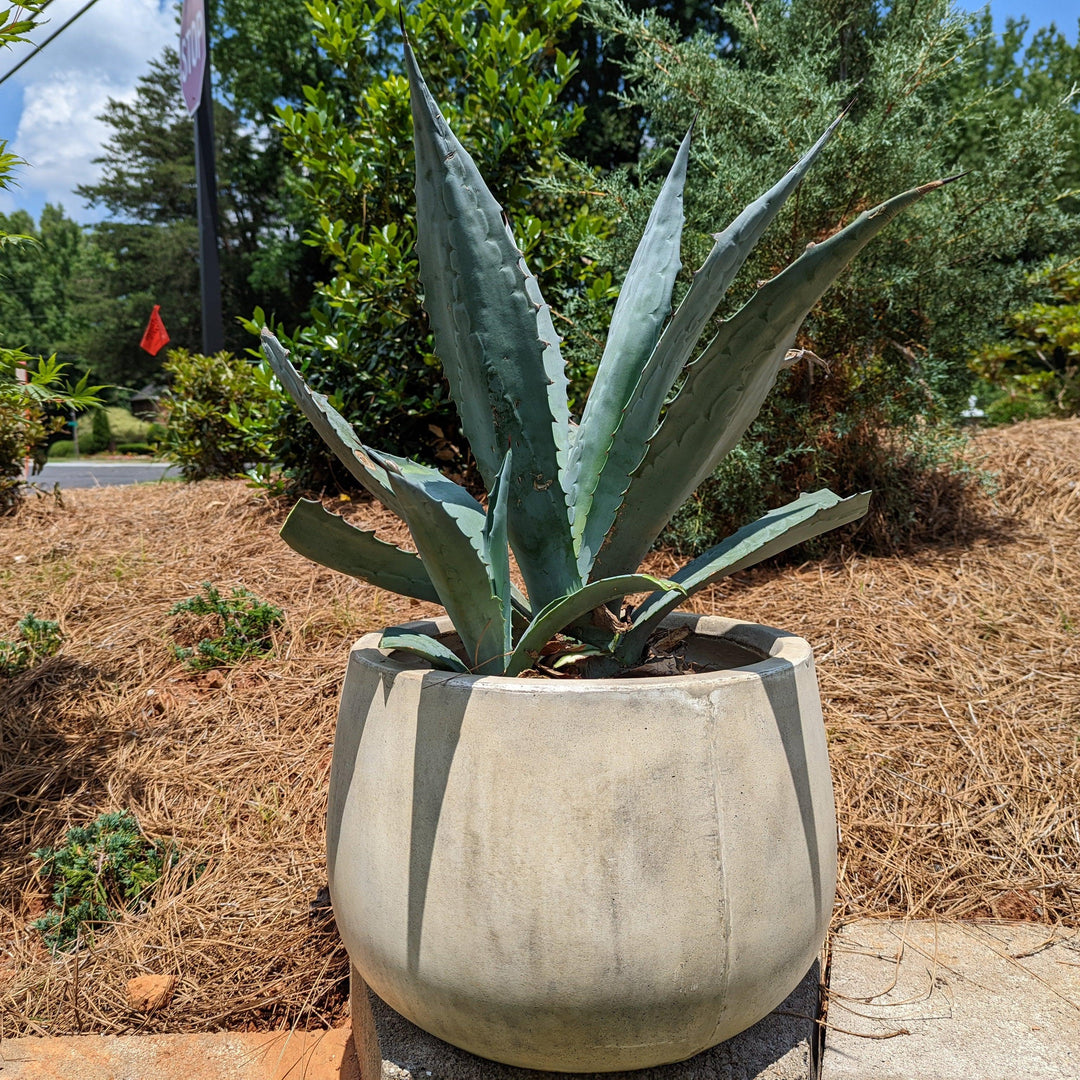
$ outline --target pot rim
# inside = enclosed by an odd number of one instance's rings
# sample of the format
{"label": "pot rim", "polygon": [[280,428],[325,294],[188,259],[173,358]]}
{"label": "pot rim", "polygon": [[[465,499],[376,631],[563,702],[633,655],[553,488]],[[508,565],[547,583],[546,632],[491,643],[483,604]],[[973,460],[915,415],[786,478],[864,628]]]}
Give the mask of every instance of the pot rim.
{"label": "pot rim", "polygon": [[[706,682],[723,682],[767,678],[801,665],[813,663],[813,652],[809,642],[795,634],[762,624],[716,616],[677,611],[665,618],[661,625],[670,627],[689,626],[695,634],[727,638],[732,644],[759,655],[761,659],[743,666],[687,674],[633,678],[561,679],[525,679],[515,676],[467,674],[438,670],[417,656],[400,651],[380,649],[381,631],[366,634],[356,640],[350,650],[350,659],[389,669],[399,678],[434,676],[446,685],[461,686],[481,684],[485,687],[534,693],[624,691],[636,686],[640,690],[665,688],[700,687]],[[455,631],[448,615],[430,619],[417,620],[394,625],[408,631],[433,636]]]}

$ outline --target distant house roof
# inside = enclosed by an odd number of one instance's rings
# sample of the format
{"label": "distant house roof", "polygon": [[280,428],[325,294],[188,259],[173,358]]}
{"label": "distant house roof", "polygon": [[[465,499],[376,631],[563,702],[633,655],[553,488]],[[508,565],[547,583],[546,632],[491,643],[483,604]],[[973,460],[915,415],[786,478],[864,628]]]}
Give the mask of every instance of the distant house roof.
{"label": "distant house roof", "polygon": [[166,388],[155,384],[148,384],[130,398],[132,402],[141,401],[156,401],[168,392]]}

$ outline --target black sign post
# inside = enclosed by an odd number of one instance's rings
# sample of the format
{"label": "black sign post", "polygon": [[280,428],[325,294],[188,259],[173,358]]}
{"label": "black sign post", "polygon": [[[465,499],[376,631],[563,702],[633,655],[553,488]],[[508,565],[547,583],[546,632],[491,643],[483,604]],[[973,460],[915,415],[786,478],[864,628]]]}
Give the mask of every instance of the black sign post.
{"label": "black sign post", "polygon": [[186,106],[195,123],[195,154],[199,232],[202,330],[202,352],[208,356],[225,348],[218,238],[219,232],[208,28],[203,0],[184,0],[181,21],[180,66],[182,88]]}

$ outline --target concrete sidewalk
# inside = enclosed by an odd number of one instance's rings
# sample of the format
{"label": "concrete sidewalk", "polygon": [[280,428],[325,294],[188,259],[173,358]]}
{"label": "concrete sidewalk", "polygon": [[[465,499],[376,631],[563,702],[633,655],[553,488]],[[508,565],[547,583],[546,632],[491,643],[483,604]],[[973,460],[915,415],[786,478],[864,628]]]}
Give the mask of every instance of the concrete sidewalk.
{"label": "concrete sidewalk", "polygon": [[820,1080],[1078,1080],[1080,1076],[1080,934],[1028,923],[955,923],[868,921],[845,925],[833,942],[827,1013],[827,1028]]}
{"label": "concrete sidewalk", "polygon": [[[775,1012],[742,1035],[686,1062],[630,1074],[589,1074],[597,1080],[1072,1080],[1080,1079],[1080,933],[1025,923],[946,923],[881,921],[847,923],[833,939],[823,1054],[814,1046],[819,1002],[817,967]],[[25,1038],[0,1042],[0,1080],[574,1080],[567,1074],[541,1073],[488,1063],[426,1035],[382,1004],[358,993],[352,1002],[361,1070],[350,1029],[316,1032],[103,1037]]]}

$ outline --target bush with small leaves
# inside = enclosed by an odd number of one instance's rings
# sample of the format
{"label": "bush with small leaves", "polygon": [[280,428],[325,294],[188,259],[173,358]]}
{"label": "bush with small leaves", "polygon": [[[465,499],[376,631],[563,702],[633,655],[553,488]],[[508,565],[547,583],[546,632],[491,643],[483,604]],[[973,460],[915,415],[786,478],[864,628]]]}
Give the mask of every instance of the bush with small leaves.
{"label": "bush with small leaves", "polygon": [[266,461],[273,457],[269,441],[284,400],[269,371],[226,352],[208,356],[175,349],[169,351],[164,370],[172,379],[169,421],[164,440],[166,455],[179,465],[183,478],[188,481],[243,476],[249,465]]}
{"label": "bush with small leaves", "polygon": [[[281,338],[295,346],[301,373],[345,415],[363,415],[366,437],[396,452],[414,454],[461,474],[468,471],[467,457],[422,311],[416,247],[417,226],[410,199],[414,168],[407,87],[399,68],[398,0],[312,0],[308,7],[318,49],[334,73],[324,81],[304,88],[304,104],[280,109],[283,149],[293,157],[296,193],[311,223],[305,242],[315,247],[330,269],[317,288],[306,326]],[[582,257],[586,240],[608,227],[591,206],[592,176],[571,166],[561,154],[584,120],[584,112],[560,97],[575,72],[577,60],[562,49],[578,16],[581,0],[549,0],[525,5],[496,0],[481,5],[453,0],[421,0],[407,6],[414,31],[427,42],[428,73],[449,90],[442,105],[494,190],[515,214],[518,241],[535,272],[543,273],[549,302],[560,312],[592,279],[591,263]],[[356,482],[320,443],[312,441],[299,411],[286,403],[273,440],[277,457],[295,484],[313,490],[353,487]],[[569,323],[557,319],[571,367],[581,338]],[[273,312],[257,310],[247,326],[257,333]],[[447,434],[433,439],[430,424]]]}
{"label": "bush with small leaves", "polygon": [[171,615],[188,614],[200,617],[211,617],[220,620],[221,632],[217,636],[204,638],[191,647],[176,645],[172,647],[175,655],[193,669],[202,670],[231,665],[253,657],[265,655],[273,648],[273,630],[283,624],[284,615],[281,609],[260,600],[246,589],[234,588],[226,598],[210,582],[203,582],[201,594],[175,604],[170,610]]}
{"label": "bush with small leaves", "polygon": [[47,946],[54,952],[81,941],[92,942],[95,934],[117,920],[123,910],[142,910],[147,906],[150,892],[166,868],[177,862],[178,854],[169,844],[150,841],[143,835],[135,818],[128,810],[102,814],[90,825],[70,828],[61,847],[35,850],[34,857],[42,862],[40,874],[52,883],[52,908],[31,925],[41,932]]}
{"label": "bush with small leaves", "polygon": [[1080,413],[1080,260],[1074,258],[1063,262],[1053,259],[1030,276],[1029,281],[1038,292],[1035,302],[1007,314],[1001,340],[983,346],[972,356],[971,367],[988,386],[987,423],[998,424],[1050,415],[1068,416]]}

